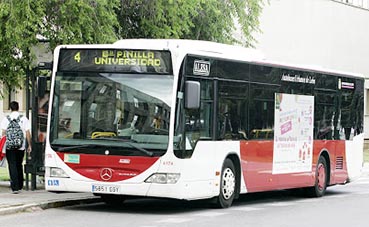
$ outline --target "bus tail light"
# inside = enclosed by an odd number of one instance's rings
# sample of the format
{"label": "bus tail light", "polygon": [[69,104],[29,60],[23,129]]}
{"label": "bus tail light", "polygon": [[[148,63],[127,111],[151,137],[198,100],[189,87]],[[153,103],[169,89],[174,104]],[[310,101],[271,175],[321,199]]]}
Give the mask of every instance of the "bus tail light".
{"label": "bus tail light", "polygon": [[52,168],[47,168],[46,171],[46,176],[60,178],[69,178],[69,177],[65,172],[64,170],[59,168],[51,167]]}
{"label": "bus tail light", "polygon": [[150,183],[165,184],[173,184],[177,183],[180,177],[180,174],[178,173],[155,173],[150,176],[150,177],[145,180],[146,183]]}

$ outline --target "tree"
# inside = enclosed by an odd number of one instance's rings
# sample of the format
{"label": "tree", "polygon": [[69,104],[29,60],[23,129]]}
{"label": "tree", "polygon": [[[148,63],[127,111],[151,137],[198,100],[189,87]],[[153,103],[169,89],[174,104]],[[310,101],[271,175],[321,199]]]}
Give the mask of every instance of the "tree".
{"label": "tree", "polygon": [[26,72],[32,67],[32,61],[34,57],[30,52],[30,48],[39,42],[36,36],[41,36],[50,41],[50,48],[54,49],[56,45],[70,43],[105,43],[112,42],[117,39],[116,31],[119,25],[115,13],[119,0],[30,0],[26,1],[22,0],[0,0],[0,73],[0,80],[8,87],[13,89],[21,86]]}
{"label": "tree", "polygon": [[[238,43],[247,46],[252,46],[255,41],[252,33],[259,30],[259,23],[258,18],[262,10],[263,0],[158,0],[154,1],[148,0],[121,0],[120,9],[117,13],[121,29],[120,37],[125,38],[181,38],[207,40],[231,44]],[[242,40],[237,40],[234,35],[237,23],[240,27],[240,31],[245,38]]]}
{"label": "tree", "polygon": [[[10,88],[18,87],[22,84],[26,71],[33,67],[32,63],[33,57],[29,49],[38,43],[37,35],[50,41],[50,50],[60,44],[91,43],[110,43],[122,38],[179,38],[207,40],[225,43],[236,43],[251,47],[255,41],[252,35],[254,31],[258,31],[258,18],[262,8],[263,0],[26,0],[0,0],[0,80]],[[236,27],[235,23],[239,25],[244,38],[243,40],[237,40],[234,35]]]}
{"label": "tree", "polygon": [[39,15],[33,10],[33,6],[37,8],[39,3],[36,0],[35,4],[30,4],[26,1],[0,1],[0,47],[1,45],[0,54],[0,79],[9,87],[19,86],[21,77],[23,75],[29,61],[28,47],[33,45],[36,41],[35,31],[39,20]]}
{"label": "tree", "polygon": [[[258,19],[262,9],[263,0],[211,0],[209,1],[201,1],[199,9],[200,9],[199,15],[194,19],[194,23],[196,26],[191,29],[190,37],[195,37],[195,39],[209,40],[223,43],[232,44],[238,43],[251,48],[256,41],[253,36],[253,33],[259,31],[259,21]],[[236,40],[235,35],[236,25],[239,25],[240,32],[243,36],[243,40]]]}
{"label": "tree", "polygon": [[146,0],[121,0],[120,9],[117,13],[121,28],[120,36],[123,38],[179,38],[183,37],[190,32],[190,28],[194,26],[192,19],[198,14],[196,10],[199,0],[158,0],[154,1]]}
{"label": "tree", "polygon": [[56,45],[63,44],[110,43],[118,39],[116,31],[117,31],[119,26],[115,12],[115,10],[118,6],[119,0],[43,0],[44,16],[38,33],[50,40],[51,48],[54,49]]}

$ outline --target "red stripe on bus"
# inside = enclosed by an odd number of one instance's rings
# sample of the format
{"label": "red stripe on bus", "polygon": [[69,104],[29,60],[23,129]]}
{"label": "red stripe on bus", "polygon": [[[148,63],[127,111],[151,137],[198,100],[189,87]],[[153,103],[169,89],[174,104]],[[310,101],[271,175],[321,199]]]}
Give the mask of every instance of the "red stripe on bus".
{"label": "red stripe on bus", "polygon": [[[159,157],[149,157],[127,156],[114,156],[86,154],[79,154],[79,163],[75,163],[65,162],[64,156],[68,153],[57,152],[60,159],[64,161],[66,165],[81,175],[90,179],[103,182],[114,182],[126,180],[136,176],[142,173],[155,164]],[[109,175],[111,170],[111,177]],[[74,153],[70,155],[75,155]]]}
{"label": "red stripe on bus", "polygon": [[[311,171],[305,172],[282,174],[272,174],[273,164],[273,141],[244,141],[240,142],[241,160],[241,165],[244,179],[248,192],[254,192],[284,189],[313,186],[315,182],[315,176],[316,164],[320,154],[324,151],[328,151],[330,162],[330,180],[329,185],[340,184],[345,183],[348,178],[345,150],[345,141],[325,140],[316,140],[313,144],[313,159]],[[342,160],[342,166],[337,167],[336,159]]]}

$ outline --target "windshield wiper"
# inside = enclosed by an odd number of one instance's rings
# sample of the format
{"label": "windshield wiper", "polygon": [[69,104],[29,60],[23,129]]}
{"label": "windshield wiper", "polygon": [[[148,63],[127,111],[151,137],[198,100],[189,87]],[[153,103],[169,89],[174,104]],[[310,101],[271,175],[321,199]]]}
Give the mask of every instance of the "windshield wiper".
{"label": "windshield wiper", "polygon": [[96,138],[93,140],[102,140],[119,141],[124,142],[124,144],[126,144],[136,149],[142,153],[150,157],[153,157],[154,155],[154,153],[143,148],[131,142],[136,142],[133,140],[124,139],[114,138],[108,138],[104,137],[106,138]]}
{"label": "windshield wiper", "polygon": [[[58,148],[58,151],[67,151],[76,149],[85,148],[94,148],[99,146],[100,145],[92,144],[86,144],[82,145],[70,146]],[[61,146],[59,145],[51,145],[54,146]]]}
{"label": "windshield wiper", "polygon": [[150,157],[153,157],[154,153],[145,149],[130,142],[126,141],[125,143],[134,148],[135,148],[140,151],[144,154],[145,154]]}

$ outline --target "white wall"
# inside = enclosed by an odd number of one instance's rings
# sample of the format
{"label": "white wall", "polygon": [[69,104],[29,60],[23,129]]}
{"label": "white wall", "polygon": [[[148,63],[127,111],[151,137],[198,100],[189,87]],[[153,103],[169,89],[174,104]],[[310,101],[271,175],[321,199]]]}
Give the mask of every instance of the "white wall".
{"label": "white wall", "polygon": [[[266,2],[260,21],[260,27],[263,33],[255,35],[258,42],[255,46],[262,51],[268,60],[278,61],[295,64],[312,65],[335,70],[362,74],[369,77],[369,10],[351,6],[330,0],[269,0],[269,4]],[[369,138],[369,111],[365,111],[365,123],[364,128],[365,134],[365,138]],[[366,83],[366,88],[369,88],[369,83]],[[367,102],[365,98],[365,107]]]}

